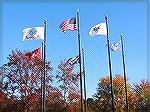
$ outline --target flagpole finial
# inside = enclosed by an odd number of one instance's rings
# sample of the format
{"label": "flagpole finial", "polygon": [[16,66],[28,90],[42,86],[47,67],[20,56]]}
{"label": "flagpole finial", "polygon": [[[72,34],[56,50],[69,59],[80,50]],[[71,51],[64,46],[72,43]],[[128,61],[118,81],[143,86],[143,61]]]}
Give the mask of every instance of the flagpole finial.
{"label": "flagpole finial", "polygon": [[105,15],[105,19],[107,19],[107,15]]}
{"label": "flagpole finial", "polygon": [[82,50],[84,50],[84,47],[82,47]]}
{"label": "flagpole finial", "polygon": [[79,9],[77,9],[77,12],[79,12]]}
{"label": "flagpole finial", "polygon": [[121,38],[123,37],[123,34],[120,34]]}
{"label": "flagpole finial", "polygon": [[48,20],[46,19],[44,19],[44,23],[47,23]]}

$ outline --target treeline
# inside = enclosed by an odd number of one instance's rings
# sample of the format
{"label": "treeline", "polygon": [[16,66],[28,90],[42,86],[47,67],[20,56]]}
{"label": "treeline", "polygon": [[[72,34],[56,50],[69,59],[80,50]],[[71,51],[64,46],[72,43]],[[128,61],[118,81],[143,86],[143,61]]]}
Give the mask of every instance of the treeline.
{"label": "treeline", "polygon": [[[42,87],[43,83],[40,82],[42,82],[44,62],[38,52],[37,53],[33,52],[25,52],[27,51],[22,52],[18,50],[14,50],[8,57],[8,63],[4,64],[1,69],[0,76],[2,79],[0,83],[0,89],[1,87],[0,96],[0,112],[40,112],[41,108],[41,99]],[[64,61],[60,62],[56,75],[53,75],[52,72],[53,68],[51,66],[51,62],[46,62],[45,65],[46,76],[45,81],[45,87],[46,93],[45,91],[46,112],[65,112],[74,111],[79,112],[80,108],[80,101],[79,80],[79,73],[74,71],[76,64],[71,65],[69,64],[64,60]],[[57,80],[58,86],[54,88],[53,83],[54,79]]]}
{"label": "treeline", "polygon": [[[127,83],[128,103],[129,112],[149,112],[150,108],[150,83],[144,80],[141,80],[141,82],[137,84],[136,83],[134,84]],[[89,108],[90,112],[111,112],[111,90],[110,79],[109,77],[105,77],[100,79],[99,78],[98,88],[97,86],[97,91],[93,96],[93,98],[88,98],[87,100],[88,106],[88,110]],[[113,84],[114,88],[113,87],[114,93],[114,100],[115,112],[126,112],[126,102],[125,89],[124,78],[120,75],[119,74],[115,76],[113,80]]]}
{"label": "treeline", "polygon": [[[8,62],[1,67],[0,74],[1,79],[0,84],[0,112],[41,112],[41,96],[42,90],[41,86],[42,84],[41,82],[43,74],[43,62],[42,58],[36,56],[32,56],[27,52],[22,52],[18,50],[14,50],[8,57]],[[57,70],[56,75],[52,74],[53,69],[51,66],[51,62],[46,62],[46,78],[45,80],[46,82],[45,86],[46,94],[45,98],[46,106],[45,105],[46,112],[80,112],[80,97],[79,76],[80,76],[78,71],[76,71],[76,63],[71,65],[65,60],[60,62]],[[134,86],[128,83],[127,85],[128,95],[129,108],[130,112],[148,112],[150,109],[150,82],[142,81],[138,84],[134,84]],[[88,98],[86,102],[87,104],[87,112],[111,112],[111,99],[109,77],[99,79],[97,91],[93,96],[93,98]],[[125,112],[125,97],[124,80],[121,75],[116,75],[113,81],[114,88],[115,106],[115,112]],[[53,87],[53,81],[57,79],[57,87]]]}

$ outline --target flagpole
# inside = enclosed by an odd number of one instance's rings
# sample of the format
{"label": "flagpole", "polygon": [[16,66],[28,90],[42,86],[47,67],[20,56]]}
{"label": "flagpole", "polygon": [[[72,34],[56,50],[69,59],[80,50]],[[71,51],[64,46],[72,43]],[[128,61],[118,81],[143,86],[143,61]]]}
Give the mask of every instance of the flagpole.
{"label": "flagpole", "polygon": [[[43,74],[44,70],[44,63],[43,64],[43,71],[41,75],[41,112],[43,112],[43,76],[44,72]],[[44,42],[42,40],[42,58],[43,62],[44,62],[43,58],[44,60],[44,48],[43,50],[44,46]]]}
{"label": "flagpole", "polygon": [[106,24],[107,32],[107,38],[108,52],[109,66],[110,76],[111,90],[111,94],[112,100],[111,98],[112,106],[112,112],[114,112],[114,97],[113,84],[112,76],[111,65],[111,61],[110,52],[109,47],[110,49],[109,45],[109,41],[108,32],[108,26],[107,19],[107,15],[105,15]]}
{"label": "flagpole", "polygon": [[84,81],[84,98],[85,96],[84,105],[84,110],[85,108],[84,112],[86,112],[86,106],[87,108],[86,101],[86,88],[85,75],[85,71],[84,58],[84,49],[82,47],[82,59],[83,63],[82,66],[83,64],[83,69]]}
{"label": "flagpole", "polygon": [[121,45],[122,49],[122,62],[123,60],[122,64],[123,63],[124,77],[125,86],[126,100],[126,112],[129,112],[128,104],[128,100],[127,89],[126,78],[125,65],[124,53],[123,42],[123,38],[122,40],[123,35],[121,33],[121,43],[122,47]]}
{"label": "flagpole", "polygon": [[45,62],[47,61],[45,61],[46,57],[46,24],[47,20],[45,18],[44,21],[44,43],[43,41],[44,47],[43,45],[44,49],[43,48],[44,52],[44,65],[43,70],[44,68],[43,73],[44,71],[43,80],[43,88],[42,101],[42,112],[45,112],[45,80],[46,74],[45,70],[46,66]]}
{"label": "flagpole", "polygon": [[66,107],[66,74],[63,70],[64,80],[64,99],[65,109]]}
{"label": "flagpole", "polygon": [[83,112],[83,98],[82,85],[82,72],[81,59],[81,49],[80,40],[80,36],[79,23],[79,8],[77,11],[77,25],[78,29],[77,27],[78,35],[78,41],[79,53],[79,57],[80,71],[80,84],[81,98],[81,112]]}

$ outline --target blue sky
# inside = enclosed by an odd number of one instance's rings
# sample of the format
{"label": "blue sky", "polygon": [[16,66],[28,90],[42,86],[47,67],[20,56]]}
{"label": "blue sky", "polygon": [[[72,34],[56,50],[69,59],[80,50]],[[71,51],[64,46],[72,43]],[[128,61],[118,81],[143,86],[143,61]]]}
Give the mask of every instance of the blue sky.
{"label": "blue sky", "polygon": [[[147,79],[147,20],[147,3],[4,3],[3,6],[3,64],[7,62],[7,57],[11,52],[13,50],[18,49],[22,51],[27,50],[33,50],[41,46],[41,40],[22,41],[22,37],[23,35],[22,30],[25,28],[39,26],[43,26],[44,19],[48,19],[47,28],[47,41],[46,58],[48,61],[52,61],[53,73],[55,75],[59,62],[65,59],[68,59],[78,54],[78,48],[77,31],[68,31],[64,34],[59,28],[59,26],[63,21],[76,16],[76,9],[80,9],[80,27],[81,43],[84,48],[85,52],[85,62],[87,89],[87,97],[91,97],[96,92],[96,88],[98,83],[98,79],[102,77],[109,76],[108,59],[106,43],[106,36],[100,36],[90,37],[88,33],[91,27],[97,24],[105,21],[104,17],[106,13],[108,17],[109,35],[111,42],[116,42],[120,41],[120,33],[124,34],[123,35],[125,55],[126,73],[130,83],[138,82],[142,79]],[[111,52],[112,65],[112,69],[113,77],[117,74],[123,74],[122,61],[121,52]]]}

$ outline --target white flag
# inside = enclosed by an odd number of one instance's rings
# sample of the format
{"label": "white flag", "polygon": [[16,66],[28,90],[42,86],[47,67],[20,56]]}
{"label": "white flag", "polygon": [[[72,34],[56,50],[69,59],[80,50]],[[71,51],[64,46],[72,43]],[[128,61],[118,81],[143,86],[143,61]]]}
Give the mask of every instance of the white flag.
{"label": "white flag", "polygon": [[27,28],[23,30],[24,35],[23,36],[23,41],[26,40],[36,39],[40,39],[44,40],[44,27],[34,27],[32,28]]}
{"label": "white flag", "polygon": [[93,36],[98,35],[105,35],[106,37],[107,33],[106,23],[101,23],[99,24],[98,24],[90,29],[89,35],[93,37]]}
{"label": "white flag", "polygon": [[117,43],[113,43],[110,47],[111,50],[114,51],[120,51],[121,49],[121,41]]}

